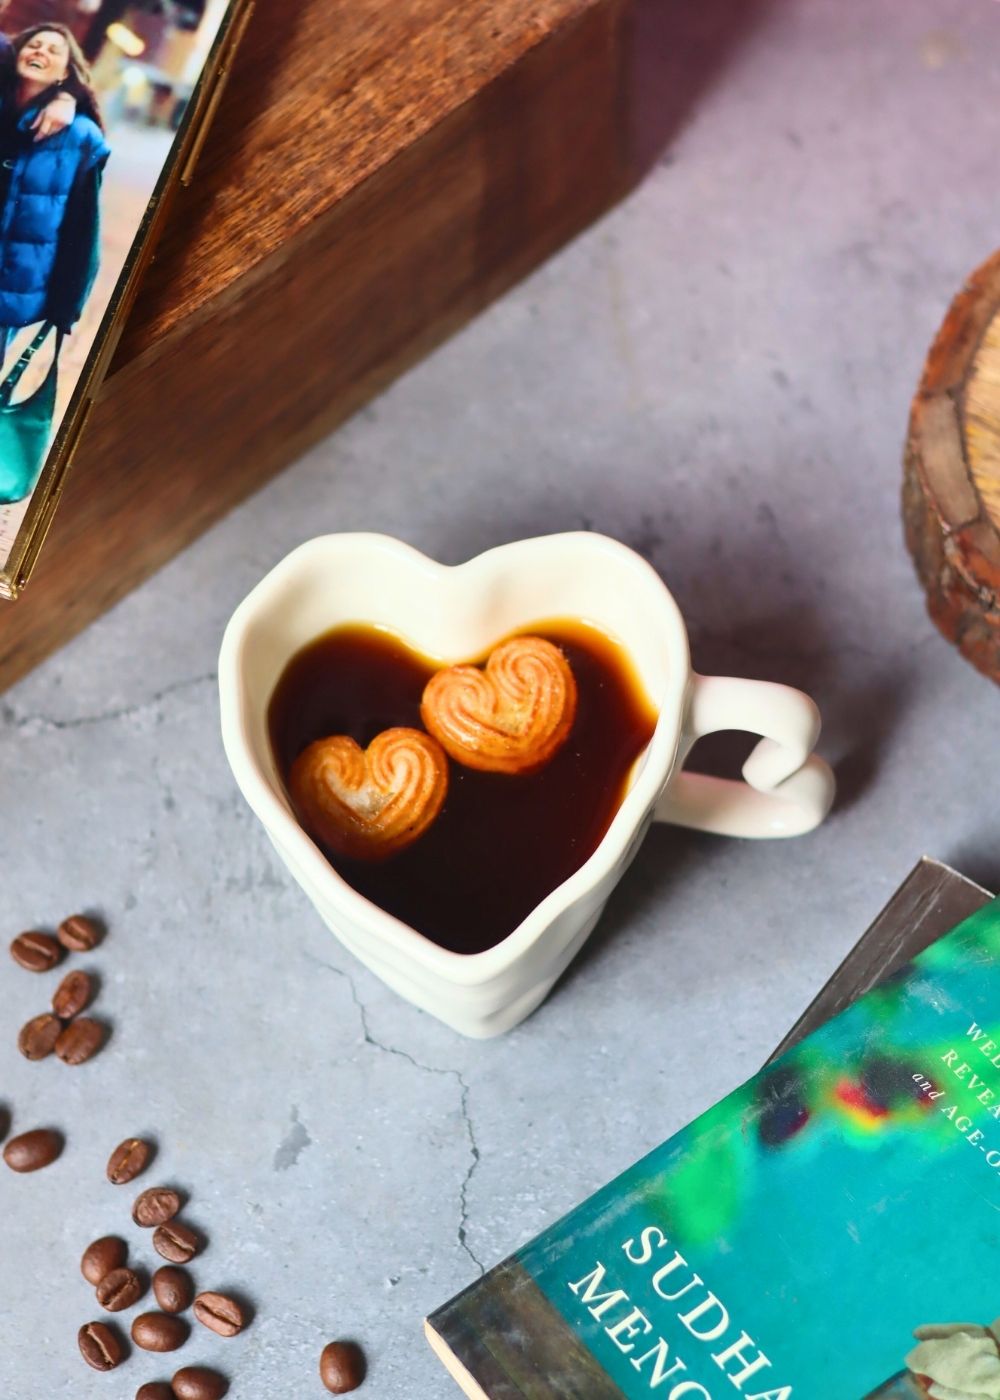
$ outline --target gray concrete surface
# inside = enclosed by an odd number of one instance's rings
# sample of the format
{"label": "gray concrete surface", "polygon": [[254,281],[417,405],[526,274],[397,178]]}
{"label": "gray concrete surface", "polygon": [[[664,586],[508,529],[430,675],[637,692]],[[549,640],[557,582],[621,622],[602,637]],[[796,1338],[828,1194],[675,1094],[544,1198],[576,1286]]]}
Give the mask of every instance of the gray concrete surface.
{"label": "gray concrete surface", "polygon": [[[754,1070],[922,852],[932,852],[997,887],[996,689],[967,666],[932,629],[900,537],[898,493],[907,404],[927,345],[955,288],[995,244],[998,7],[989,0],[778,0],[759,13],[636,195],[2,700],[3,916],[10,934],[87,906],[107,916],[107,943],[77,964],[101,971],[99,1011],[114,1027],[104,1055],[79,1070],[19,1059],[15,1029],[46,1002],[53,985],[0,960],[0,1097],[20,1127],[61,1123],[70,1139],[61,1163],[30,1179],[0,1171],[0,1393],[13,1400],[63,1394],[120,1397],[171,1369],[142,1354],[108,1378],[86,1372],[74,1347],[77,1326],[96,1315],[76,1262],[92,1236],[123,1229],[146,1264],[154,1257],[128,1221],[128,1198],[101,1179],[107,1151],[128,1132],[154,1133],[161,1156],[146,1181],[176,1181],[192,1194],[186,1215],[210,1235],[198,1283],[236,1286],[257,1308],[253,1327],[234,1342],[200,1337],[180,1355],[224,1364],[237,1397],[319,1396],[315,1360],[331,1335],[358,1337],[372,1360],[365,1394],[384,1400],[440,1400],[457,1393],[421,1340],[422,1315]],[[399,1000],[341,950],[282,871],[230,780],[218,736],[213,668],[224,620],[245,591],[294,544],[323,529],[384,529],[452,562],[511,537],[584,525],[625,538],[661,569],[688,615],[698,669],[778,678],[810,689],[827,717],[823,750],[840,771],[842,801],[824,830],[789,844],[745,844],[660,830],[652,834],[591,944],[552,998],[526,1025],[497,1043],[467,1043]]]}

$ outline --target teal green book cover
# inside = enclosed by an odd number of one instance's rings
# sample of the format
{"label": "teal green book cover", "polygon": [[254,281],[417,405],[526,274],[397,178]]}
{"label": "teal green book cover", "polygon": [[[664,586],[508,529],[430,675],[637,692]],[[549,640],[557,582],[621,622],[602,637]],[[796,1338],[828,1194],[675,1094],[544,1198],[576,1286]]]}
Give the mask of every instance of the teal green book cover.
{"label": "teal green book cover", "polygon": [[[1000,1400],[1000,902],[995,900],[554,1225],[427,1320],[430,1340],[470,1395],[496,1400],[640,1400],[922,1400]],[[462,1357],[485,1357],[466,1377]]]}

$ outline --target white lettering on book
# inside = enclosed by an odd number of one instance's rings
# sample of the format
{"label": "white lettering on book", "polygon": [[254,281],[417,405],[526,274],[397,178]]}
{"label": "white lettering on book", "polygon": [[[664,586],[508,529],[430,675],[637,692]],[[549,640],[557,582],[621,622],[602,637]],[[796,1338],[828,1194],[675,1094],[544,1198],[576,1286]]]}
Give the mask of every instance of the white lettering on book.
{"label": "white lettering on book", "polygon": [[[627,1262],[636,1268],[655,1266],[647,1282],[659,1300],[675,1304],[684,1298],[684,1306],[675,1309],[677,1321],[693,1340],[711,1348],[711,1360],[743,1400],[792,1400],[792,1386],[780,1385],[758,1392],[759,1373],[771,1369],[772,1361],[745,1330],[735,1330],[728,1310],[659,1226],[649,1225],[620,1245]],[[568,1286],[595,1320],[604,1323],[603,1332],[625,1356],[636,1350],[636,1337],[644,1337],[654,1330],[649,1316],[615,1280],[609,1278],[606,1266],[598,1260],[593,1270]],[[663,1400],[714,1400],[711,1392],[687,1374],[690,1368],[664,1336],[657,1336],[654,1344],[637,1356],[629,1356],[631,1366],[645,1379],[650,1390],[660,1391]],[[660,1251],[669,1248],[671,1253],[664,1263]],[[748,1382],[754,1381],[754,1393],[748,1393]]]}
{"label": "white lettering on book", "polygon": [[[757,1347],[745,1330],[739,1338],[722,1351],[713,1354],[713,1360],[739,1390],[758,1370],[770,1365],[769,1360]],[[730,1373],[727,1368],[732,1360],[741,1363],[741,1368],[738,1373]],[[745,1353],[752,1350],[752,1356],[748,1357]]]}
{"label": "white lettering on book", "polygon": [[608,1336],[622,1352],[626,1354],[634,1349],[635,1344],[631,1341],[623,1343],[620,1339],[623,1333],[628,1338],[648,1333],[652,1330],[651,1324],[639,1308],[633,1308],[629,1314],[614,1326],[605,1329]]}
{"label": "white lettering on book", "polygon": [[[1000,1093],[983,1079],[972,1064],[963,1058],[958,1050],[951,1048],[940,1054],[940,1061],[962,1085],[966,1088],[994,1119],[1000,1120]],[[1000,1068],[1000,1048],[997,1041],[991,1038],[983,1028],[973,1021],[966,1032],[967,1037],[990,1064]],[[919,1089],[928,1099],[937,1099],[944,1094],[923,1075],[917,1073],[912,1076]],[[942,1108],[943,1112],[959,1126],[959,1122],[955,1118],[955,1109]],[[960,1127],[959,1131],[966,1132],[967,1127]]]}
{"label": "white lettering on book", "polygon": [[595,1303],[588,1310],[595,1319],[599,1320],[601,1316],[622,1301],[628,1301],[628,1296],[623,1289],[617,1289],[601,1294],[597,1291],[603,1283],[606,1271],[604,1265],[598,1262],[594,1271],[576,1283],[569,1285],[571,1291],[578,1296],[583,1288],[582,1301],[585,1304]]}
{"label": "white lettering on book", "polygon": [[1000,1045],[993,1039],[976,1022],[972,1022],[967,1032],[967,1037],[973,1041],[978,1051],[986,1057],[995,1067],[1000,1068]]}
{"label": "white lettering on book", "polygon": [[[609,1277],[605,1265],[598,1260],[590,1273],[568,1285],[610,1341],[661,1400],[723,1400],[690,1376],[690,1368],[677,1351],[675,1342],[653,1332],[659,1302],[672,1305],[673,1320],[688,1334],[680,1343],[701,1343],[717,1369],[742,1400],[793,1400],[793,1386],[773,1384],[771,1360],[749,1333],[736,1327],[726,1306],[658,1225],[648,1225],[620,1245],[626,1261],[635,1269],[648,1270],[643,1279],[654,1296],[648,1309],[635,1303],[628,1290]],[[963,1058],[960,1049],[950,1048],[939,1059],[969,1097],[960,1103],[950,1103],[951,1088],[941,1088],[943,1075],[930,1076],[919,1070],[910,1076],[921,1098],[933,1102],[944,1099],[936,1108],[974,1149],[979,1149],[987,1166],[1000,1175],[1000,1148],[991,1146],[972,1116],[974,1100],[991,1117],[1000,1122],[1000,1085],[991,1086],[977,1071],[983,1063]],[[1000,1033],[994,1038],[973,1020],[966,1032],[968,1055],[973,1049],[1000,1070]],[[651,1346],[644,1340],[654,1333]]]}
{"label": "white lettering on book", "polygon": [[637,1371],[641,1371],[646,1362],[653,1357],[653,1370],[648,1382],[651,1389],[658,1387],[664,1380],[674,1376],[679,1371],[683,1371],[687,1369],[683,1362],[675,1358],[668,1372],[665,1368],[669,1359],[669,1344],[660,1336],[654,1347],[640,1357],[632,1359],[630,1363]]}

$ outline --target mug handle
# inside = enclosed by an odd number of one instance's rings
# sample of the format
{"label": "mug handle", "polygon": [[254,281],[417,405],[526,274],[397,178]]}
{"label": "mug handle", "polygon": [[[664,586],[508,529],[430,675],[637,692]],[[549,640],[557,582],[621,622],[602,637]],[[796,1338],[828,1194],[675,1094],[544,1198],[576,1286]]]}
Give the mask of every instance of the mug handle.
{"label": "mug handle", "polygon": [[693,676],[688,699],[687,717],[681,748],[681,762],[696,739],[719,730],[738,729],[763,736],[742,768],[743,782],[681,771],[670,781],[655,807],[654,819],[717,834],[748,838],[783,837],[806,833],[822,823],[834,800],[835,780],[831,768],[812,751],[820,730],[820,715],[814,702],[805,694],[789,686],[756,680],[722,677]]}

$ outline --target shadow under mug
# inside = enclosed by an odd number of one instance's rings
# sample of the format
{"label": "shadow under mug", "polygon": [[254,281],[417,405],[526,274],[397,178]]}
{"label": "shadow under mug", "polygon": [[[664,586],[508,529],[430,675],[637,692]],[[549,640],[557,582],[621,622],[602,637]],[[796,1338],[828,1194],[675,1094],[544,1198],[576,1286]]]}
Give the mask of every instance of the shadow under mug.
{"label": "shadow under mug", "polygon": [[[810,697],[788,686],[754,680],[698,676],[691,669],[686,629],[673,598],[654,569],[622,543],[587,531],[505,544],[458,566],[444,566],[392,537],[360,533],[323,536],[302,545],[275,567],[240,604],[226,628],[220,655],[219,680],[223,741],[236,781],[283,861],[334,933],[356,956],[400,994],[467,1036],[489,1037],[510,1029],[537,1007],[586,939],[653,819],[732,836],[775,837],[806,833],[822,822],[834,798],[834,779],[828,766],[812,752],[821,722]],[[482,654],[503,637],[561,618],[584,619],[621,643],[659,716],[651,741],[634,766],[629,788],[597,849],[577,871],[541,901],[512,933],[487,951],[466,955],[445,950],[360,895],[340,877],[297,821],[270,748],[266,713],[275,685],[295,652],[336,626],[360,622],[390,629],[418,651],[448,664]],[[699,737],[721,729],[740,729],[760,735],[739,782],[682,771],[686,756]]]}

